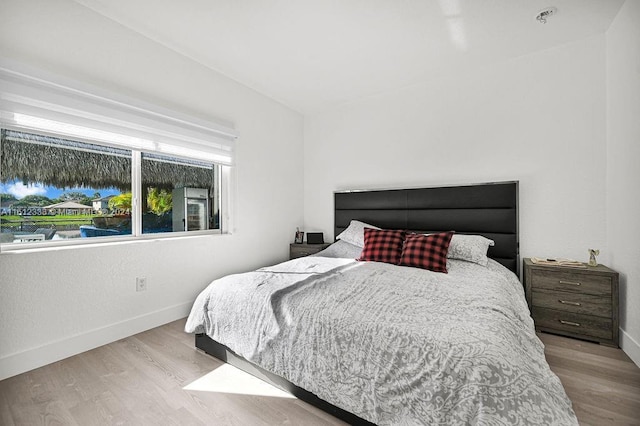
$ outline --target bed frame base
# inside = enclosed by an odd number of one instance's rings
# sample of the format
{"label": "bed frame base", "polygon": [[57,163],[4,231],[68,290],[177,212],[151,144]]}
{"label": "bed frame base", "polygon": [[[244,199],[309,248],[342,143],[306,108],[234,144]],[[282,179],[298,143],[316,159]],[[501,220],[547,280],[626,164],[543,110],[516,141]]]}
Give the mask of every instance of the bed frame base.
{"label": "bed frame base", "polygon": [[232,365],[260,379],[293,395],[297,398],[314,406],[352,425],[373,425],[373,423],[367,421],[351,413],[333,405],[321,399],[314,394],[293,384],[285,379],[279,376],[265,370],[241,357],[225,346],[215,341],[204,334],[195,334],[195,346],[210,355],[222,361]]}

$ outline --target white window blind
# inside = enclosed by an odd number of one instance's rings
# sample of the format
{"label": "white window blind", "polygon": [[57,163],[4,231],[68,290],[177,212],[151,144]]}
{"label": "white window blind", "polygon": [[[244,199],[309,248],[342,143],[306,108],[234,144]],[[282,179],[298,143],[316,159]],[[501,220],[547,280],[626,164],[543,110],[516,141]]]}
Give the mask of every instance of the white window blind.
{"label": "white window blind", "polygon": [[120,95],[108,93],[101,89],[6,62],[0,62],[0,118],[2,126],[19,130],[36,131],[42,133],[167,155],[207,161],[222,165],[231,166],[234,162],[234,145],[237,135],[232,127],[190,116]]}

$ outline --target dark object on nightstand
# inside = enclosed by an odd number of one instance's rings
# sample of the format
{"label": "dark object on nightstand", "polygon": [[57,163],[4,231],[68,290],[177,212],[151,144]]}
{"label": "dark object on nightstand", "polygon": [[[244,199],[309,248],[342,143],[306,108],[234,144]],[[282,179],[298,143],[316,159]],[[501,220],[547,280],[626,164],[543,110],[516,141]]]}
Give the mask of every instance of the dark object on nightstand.
{"label": "dark object on nightstand", "polygon": [[619,285],[619,273],[601,264],[595,267],[577,268],[534,264],[529,258],[523,260],[524,266],[524,284],[527,301],[537,330],[597,342],[608,345],[618,347],[619,339],[618,289]]}
{"label": "dark object on nightstand", "polygon": [[290,259],[293,259],[306,256],[317,253],[322,250],[329,246],[331,244],[311,244],[307,243],[299,244],[292,243],[290,246]]}
{"label": "dark object on nightstand", "polygon": [[323,232],[308,232],[307,235],[307,243],[310,244],[324,244]]}

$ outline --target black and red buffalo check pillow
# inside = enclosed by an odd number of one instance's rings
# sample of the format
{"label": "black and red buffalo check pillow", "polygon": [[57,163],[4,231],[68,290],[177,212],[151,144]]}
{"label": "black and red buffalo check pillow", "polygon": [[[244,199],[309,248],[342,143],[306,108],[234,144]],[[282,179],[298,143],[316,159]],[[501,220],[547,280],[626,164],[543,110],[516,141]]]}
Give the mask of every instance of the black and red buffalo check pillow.
{"label": "black and red buffalo check pillow", "polygon": [[378,230],[364,227],[364,247],[359,258],[356,260],[363,261],[374,261],[394,264],[398,264],[401,256],[405,232],[401,230]]}
{"label": "black and red buffalo check pillow", "polygon": [[442,272],[447,273],[447,255],[450,242],[454,233],[453,231],[427,235],[419,234],[408,234],[406,236],[399,264],[405,266],[417,267],[430,270],[436,272]]}

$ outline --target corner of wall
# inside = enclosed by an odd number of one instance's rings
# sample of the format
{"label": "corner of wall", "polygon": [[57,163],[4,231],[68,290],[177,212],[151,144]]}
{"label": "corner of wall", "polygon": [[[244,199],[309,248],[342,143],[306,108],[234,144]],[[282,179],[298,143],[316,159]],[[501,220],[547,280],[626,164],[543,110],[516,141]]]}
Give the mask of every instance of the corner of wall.
{"label": "corner of wall", "polygon": [[637,243],[637,238],[640,234],[640,225],[637,220],[637,212],[640,208],[640,199],[633,195],[637,194],[636,182],[640,181],[640,170],[637,166],[637,159],[640,155],[640,148],[637,144],[640,134],[640,128],[637,124],[637,118],[640,114],[640,2],[628,0],[623,4],[605,34],[606,46],[606,184],[606,219],[607,261],[609,265],[620,273],[620,308],[621,348],[640,367],[640,280],[640,265],[637,260],[640,256],[640,247]]}
{"label": "corner of wall", "polygon": [[636,365],[640,367],[640,343],[622,329],[620,331],[620,347],[629,357]]}

